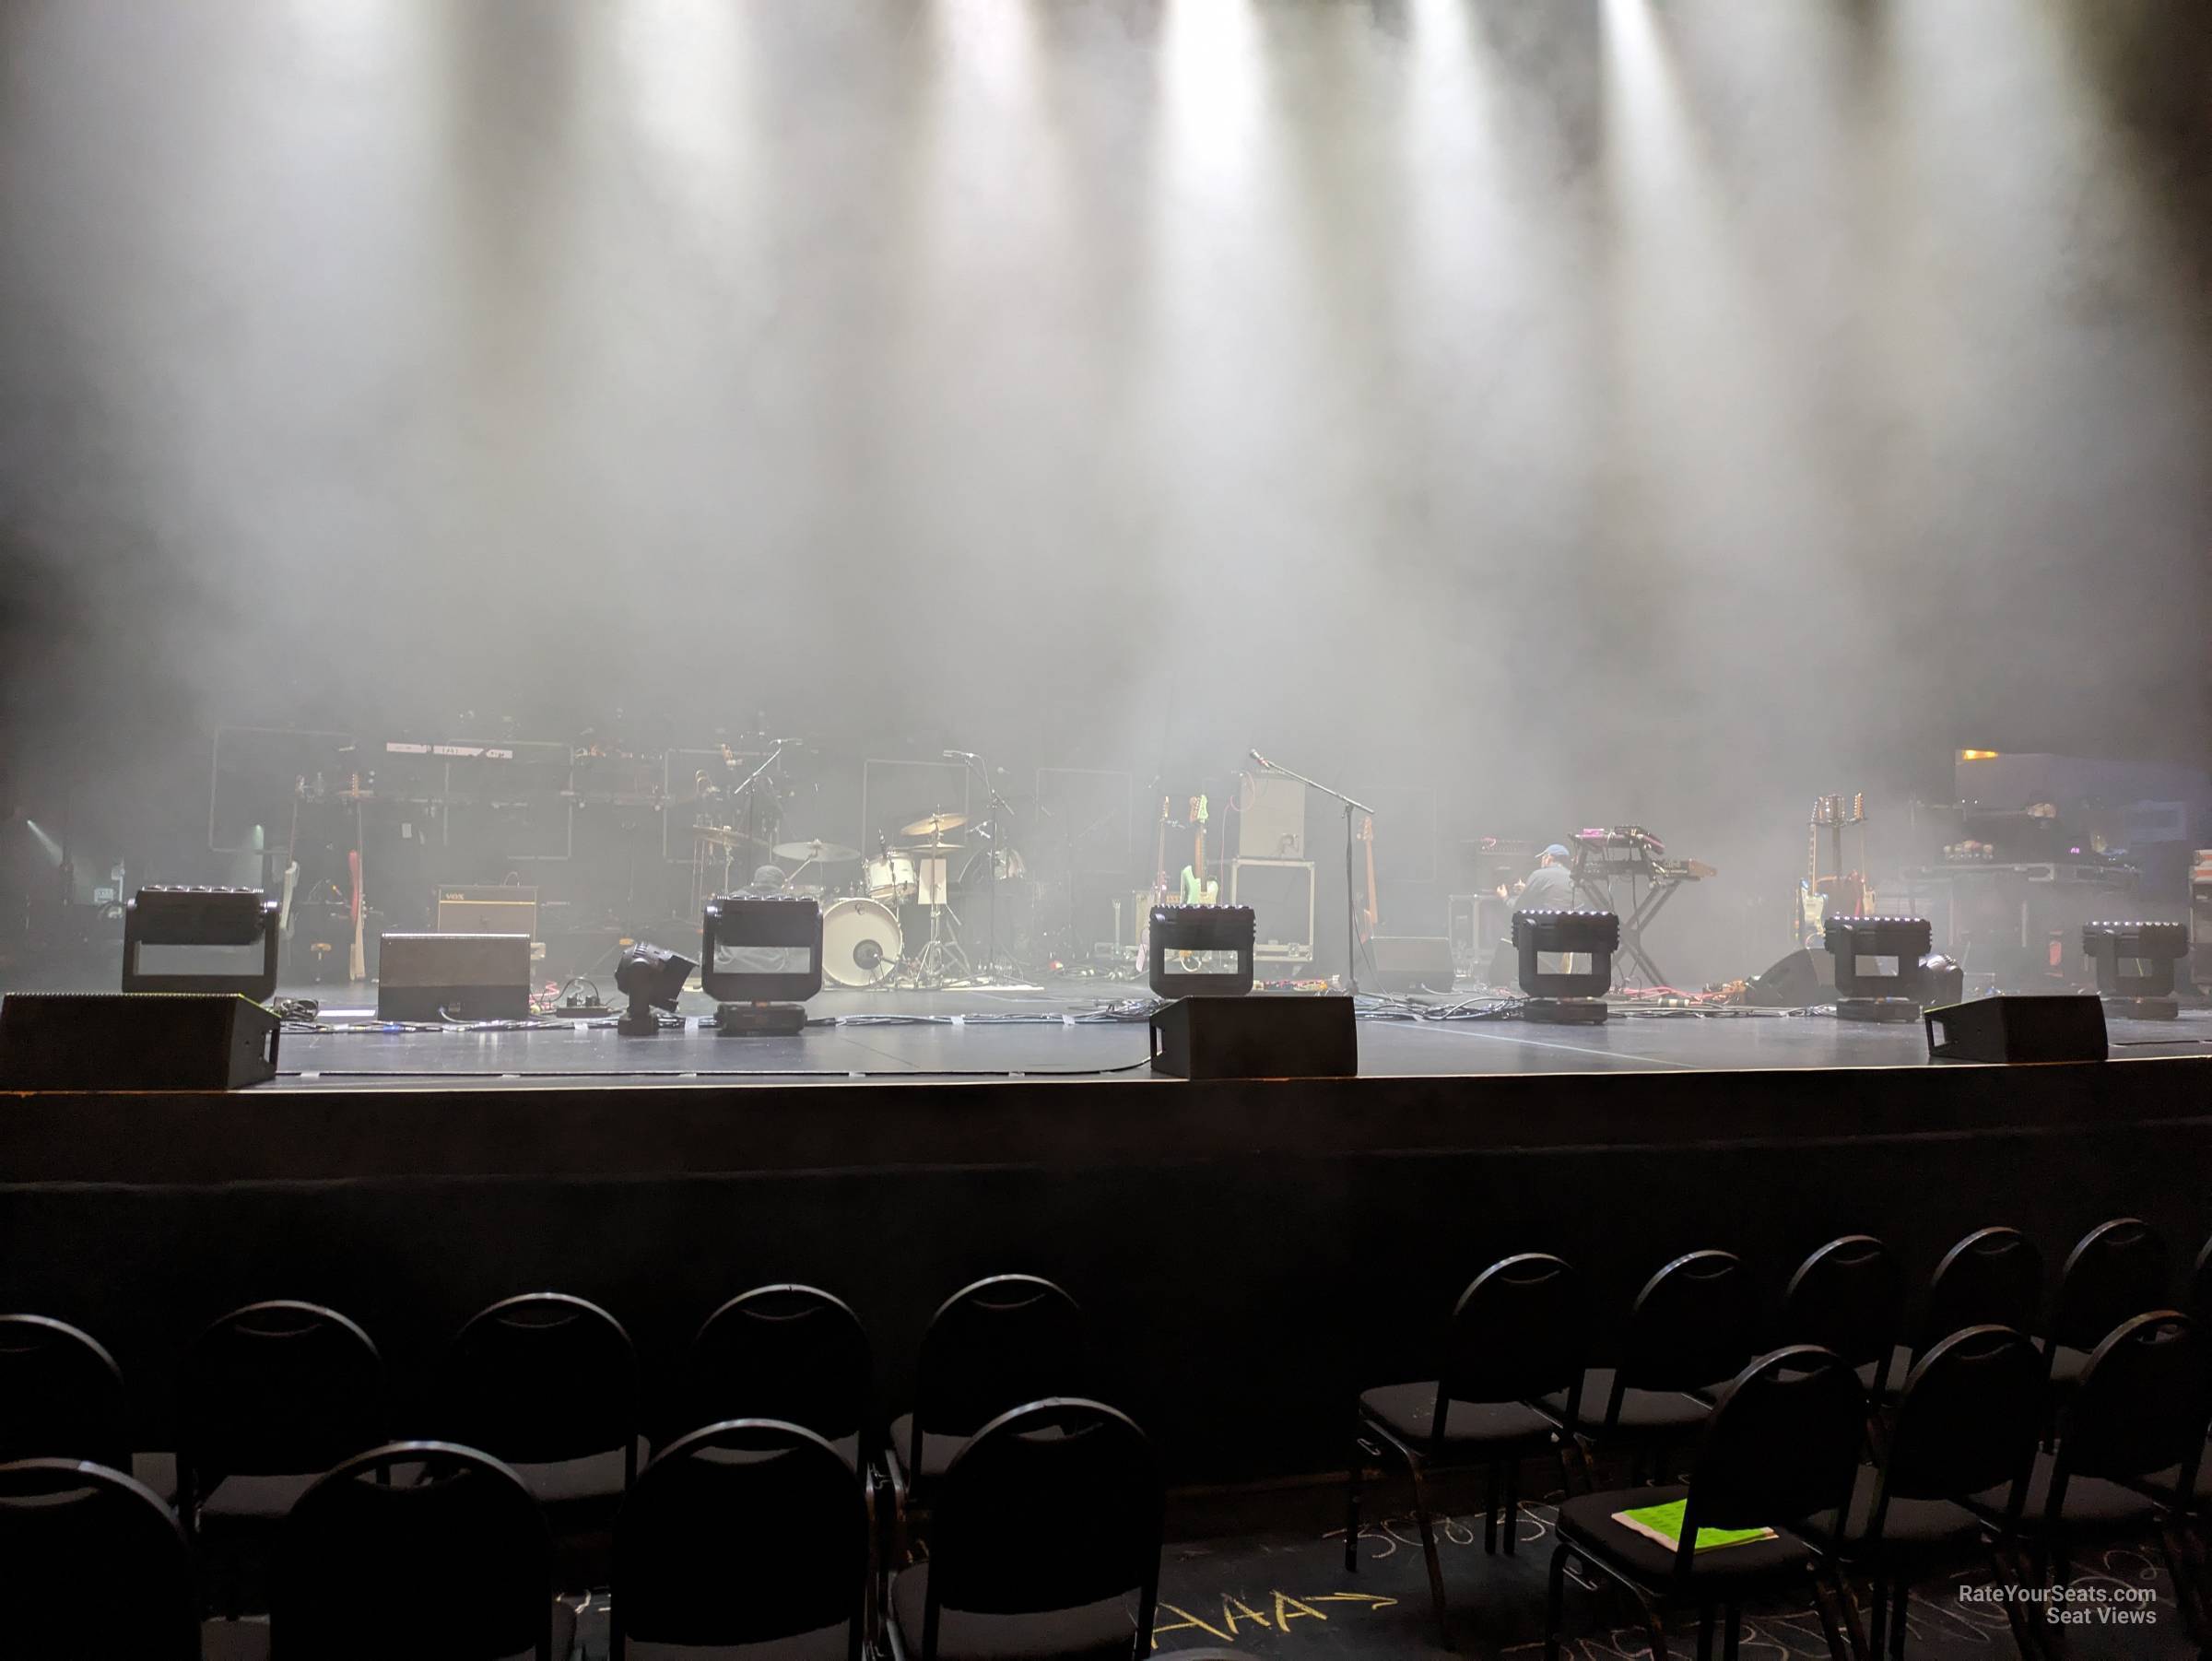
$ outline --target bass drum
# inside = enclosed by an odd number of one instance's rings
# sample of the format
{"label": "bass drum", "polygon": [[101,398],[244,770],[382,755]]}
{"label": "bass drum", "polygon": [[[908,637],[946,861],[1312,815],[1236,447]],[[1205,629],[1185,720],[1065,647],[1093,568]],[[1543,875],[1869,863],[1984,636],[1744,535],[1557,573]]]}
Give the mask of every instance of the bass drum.
{"label": "bass drum", "polygon": [[823,913],[822,970],[825,979],[836,986],[864,988],[883,984],[896,970],[902,957],[903,938],[897,916],[888,906],[872,898],[850,897],[834,901]]}

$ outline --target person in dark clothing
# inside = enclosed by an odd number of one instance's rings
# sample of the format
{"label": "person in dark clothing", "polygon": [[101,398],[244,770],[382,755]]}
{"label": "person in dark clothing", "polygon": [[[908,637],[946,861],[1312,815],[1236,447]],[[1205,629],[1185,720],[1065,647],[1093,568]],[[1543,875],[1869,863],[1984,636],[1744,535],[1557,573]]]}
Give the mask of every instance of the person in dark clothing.
{"label": "person in dark clothing", "polygon": [[1571,856],[1567,847],[1554,842],[1544,849],[1529,877],[1510,890],[1502,884],[1497,890],[1500,898],[1510,899],[1514,911],[1572,908],[1573,889],[1568,862]]}

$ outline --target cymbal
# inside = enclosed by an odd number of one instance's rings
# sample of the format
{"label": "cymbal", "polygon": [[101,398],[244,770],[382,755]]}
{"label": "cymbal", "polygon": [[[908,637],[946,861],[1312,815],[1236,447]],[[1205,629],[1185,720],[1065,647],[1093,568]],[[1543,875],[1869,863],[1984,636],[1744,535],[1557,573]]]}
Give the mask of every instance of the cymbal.
{"label": "cymbal", "polygon": [[739,848],[759,841],[741,829],[701,825],[691,827],[691,833],[696,841],[730,849]]}
{"label": "cymbal", "polygon": [[961,844],[939,841],[932,843],[894,845],[890,851],[899,854],[928,854],[969,851]]}
{"label": "cymbal", "polygon": [[824,864],[835,864],[860,859],[860,851],[852,847],[816,840],[788,842],[775,844],[772,851],[777,858],[802,862],[808,861]]}
{"label": "cymbal", "polygon": [[945,831],[960,828],[968,823],[968,815],[942,813],[929,816],[902,827],[900,832],[902,836],[924,835],[940,838]]}

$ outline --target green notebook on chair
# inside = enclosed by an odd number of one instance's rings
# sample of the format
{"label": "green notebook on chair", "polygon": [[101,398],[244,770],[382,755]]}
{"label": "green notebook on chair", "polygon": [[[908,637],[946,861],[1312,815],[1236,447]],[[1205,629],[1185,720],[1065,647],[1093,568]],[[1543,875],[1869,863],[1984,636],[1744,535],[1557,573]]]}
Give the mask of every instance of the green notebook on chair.
{"label": "green notebook on chair", "polygon": [[[1615,1513],[1612,1520],[1667,1548],[1670,1551],[1678,1549],[1687,1503],[1686,1500]],[[1776,1533],[1771,1526],[1743,1529],[1700,1528],[1692,1549],[1696,1552],[1776,1538]]]}

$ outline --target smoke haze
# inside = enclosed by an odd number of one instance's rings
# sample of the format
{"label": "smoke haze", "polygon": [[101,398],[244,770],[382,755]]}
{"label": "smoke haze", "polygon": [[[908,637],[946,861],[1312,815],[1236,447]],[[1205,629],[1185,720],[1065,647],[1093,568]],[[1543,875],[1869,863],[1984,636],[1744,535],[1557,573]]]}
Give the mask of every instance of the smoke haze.
{"label": "smoke haze", "polygon": [[1815,791],[1946,795],[1954,745],[2205,760],[2212,724],[2212,32],[2194,0],[1849,0],[1768,8],[1707,0],[810,0],[805,5],[512,0],[14,0],[0,15],[0,509],[13,803],[153,880],[205,879],[208,736],[221,723],[442,735],[469,710],[549,739],[643,715],[690,743],[754,723],[815,738],[830,768],[960,746],[1007,764],[1120,769],[1180,794],[1259,748],[1403,812],[1385,905],[1404,932],[1440,933],[1457,839],[1637,820],[1724,868],[1665,925],[1700,976],[1759,967],[1742,907],[1794,877]]}

